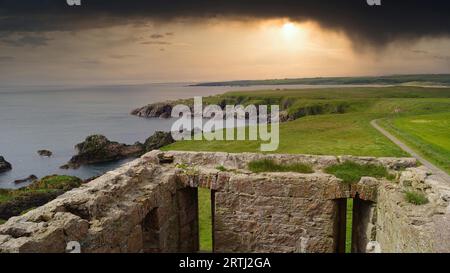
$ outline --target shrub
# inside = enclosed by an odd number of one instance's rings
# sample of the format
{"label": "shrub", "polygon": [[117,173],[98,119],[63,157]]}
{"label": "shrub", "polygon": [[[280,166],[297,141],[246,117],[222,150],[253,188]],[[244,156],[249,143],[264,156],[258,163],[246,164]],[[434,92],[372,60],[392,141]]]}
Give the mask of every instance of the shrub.
{"label": "shrub", "polygon": [[424,193],[416,191],[409,191],[405,192],[405,198],[407,202],[416,205],[423,205],[428,203],[429,201],[427,197],[426,197]]}
{"label": "shrub", "polygon": [[369,164],[359,164],[351,161],[347,161],[340,164],[333,165],[325,169],[325,172],[334,175],[338,178],[342,179],[344,183],[354,183],[359,182],[360,178],[365,176],[377,178],[385,177],[389,177],[389,173],[385,167],[381,165]]}
{"label": "shrub", "polygon": [[286,164],[281,165],[272,160],[268,159],[261,159],[263,160],[258,160],[250,162],[248,165],[249,170],[256,173],[269,172],[287,172],[308,173],[312,173],[314,172],[311,166],[304,164],[300,163]]}

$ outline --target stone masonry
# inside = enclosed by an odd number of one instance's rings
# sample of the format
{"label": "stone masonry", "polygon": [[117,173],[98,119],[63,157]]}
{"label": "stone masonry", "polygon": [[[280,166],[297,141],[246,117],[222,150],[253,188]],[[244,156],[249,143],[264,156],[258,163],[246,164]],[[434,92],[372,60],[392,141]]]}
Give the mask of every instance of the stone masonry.
{"label": "stone masonry", "polygon": [[[366,252],[366,245],[379,245],[382,252],[450,252],[450,189],[444,182],[438,181],[423,167],[416,167],[416,160],[408,158],[378,158],[341,156],[277,155],[153,151],[129,163],[61,196],[47,204],[18,217],[14,217],[0,227],[0,252],[65,252],[68,243],[75,241],[80,244],[81,252],[93,253],[108,252],[198,252],[198,211],[197,188],[202,187],[212,190],[214,252],[279,252],[283,253],[330,252],[342,251],[345,222],[342,218],[345,214],[344,199],[354,198],[355,205],[353,227],[353,251]],[[363,163],[381,164],[387,167],[391,173],[397,176],[397,182],[365,177],[358,183],[351,185],[345,184],[339,179],[323,172],[324,168],[347,160]],[[270,158],[281,164],[299,162],[311,165],[315,171],[311,174],[287,173],[252,174],[246,167],[251,160]],[[417,206],[405,202],[403,192],[410,188],[424,192],[430,201],[427,205]]]}

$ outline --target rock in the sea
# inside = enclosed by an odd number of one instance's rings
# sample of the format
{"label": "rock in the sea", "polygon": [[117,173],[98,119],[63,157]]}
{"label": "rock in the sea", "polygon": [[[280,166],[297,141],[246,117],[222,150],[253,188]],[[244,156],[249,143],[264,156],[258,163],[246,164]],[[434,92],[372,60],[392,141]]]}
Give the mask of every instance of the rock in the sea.
{"label": "rock in the sea", "polygon": [[12,169],[12,165],[3,158],[5,157],[0,156],[0,173],[8,171]]}
{"label": "rock in the sea", "polygon": [[175,142],[170,132],[167,132],[157,131],[150,137],[146,140],[144,144],[145,150],[147,152],[158,149],[162,147],[170,144]]}
{"label": "rock in the sea", "polygon": [[41,156],[50,157],[51,157],[53,153],[51,151],[47,150],[40,150],[36,152]]}
{"label": "rock in the sea", "polygon": [[174,142],[174,140],[169,132],[164,132],[158,131],[146,140],[144,144],[137,142],[133,145],[129,145],[111,141],[102,135],[94,135],[87,137],[85,141],[76,145],[75,147],[79,153],[72,157],[68,163],[59,168],[65,169],[78,168],[83,165],[114,161],[131,157],[139,157],[145,153],[165,146]]}
{"label": "rock in the sea", "polygon": [[128,145],[108,140],[104,135],[91,135],[85,139],[85,141],[76,145],[75,147],[78,152],[78,154],[72,157],[68,163],[60,168],[66,169],[69,168],[78,168],[82,165],[99,163],[113,161],[131,157],[136,157],[141,155],[145,152],[143,144],[138,142],[133,145]]}
{"label": "rock in the sea", "polygon": [[34,175],[31,175],[26,178],[24,179],[19,179],[14,181],[14,183],[19,184],[30,182],[33,182],[37,180],[38,178],[38,177]]}

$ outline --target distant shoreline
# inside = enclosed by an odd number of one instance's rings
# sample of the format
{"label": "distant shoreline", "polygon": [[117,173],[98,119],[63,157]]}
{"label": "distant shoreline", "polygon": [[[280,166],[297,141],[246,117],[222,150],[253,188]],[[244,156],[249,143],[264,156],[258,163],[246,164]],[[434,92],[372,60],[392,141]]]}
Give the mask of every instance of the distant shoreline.
{"label": "distant shoreline", "polygon": [[193,86],[207,86],[211,87],[218,86],[239,86],[243,87],[247,86],[266,85],[347,85],[351,86],[356,85],[405,85],[429,87],[450,87],[450,74],[419,74],[417,75],[403,75],[381,76],[355,77],[327,77],[305,78],[278,79],[256,80],[239,80],[215,82],[207,82],[190,85]]}

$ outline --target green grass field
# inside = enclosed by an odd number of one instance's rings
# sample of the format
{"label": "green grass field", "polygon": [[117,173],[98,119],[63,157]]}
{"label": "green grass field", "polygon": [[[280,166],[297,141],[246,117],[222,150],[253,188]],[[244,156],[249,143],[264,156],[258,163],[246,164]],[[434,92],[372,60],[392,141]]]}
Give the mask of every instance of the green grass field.
{"label": "green grass field", "polygon": [[[443,114],[442,119],[449,117],[444,114],[450,112],[450,88],[390,87],[382,88],[340,88],[308,89],[273,91],[275,90],[232,92],[221,95],[204,98],[205,103],[250,104],[278,104],[282,110],[291,113],[302,113],[298,119],[280,124],[280,145],[276,153],[331,155],[382,156],[409,156],[370,125],[371,120],[383,118],[391,119],[397,117],[407,118],[418,115]],[[259,152],[261,142],[256,141],[180,141],[164,148],[168,150],[247,152]],[[434,123],[421,123],[432,135],[437,129]],[[444,139],[449,133],[450,129],[443,124],[440,134]],[[436,153],[446,158],[445,150],[438,148]]]}
{"label": "green grass field", "polygon": [[[293,115],[298,119],[280,124],[280,145],[276,153],[329,155],[382,156],[403,157],[408,155],[370,125],[370,120],[381,119],[380,125],[392,132],[431,161],[449,172],[450,150],[450,88],[408,87],[399,87],[367,88],[341,88],[282,90],[271,90],[240,92],[232,92],[221,95],[204,98],[204,103],[225,104],[279,104],[281,110]],[[260,152],[260,141],[206,141],[181,141],[165,147],[164,150],[243,152]],[[211,246],[210,210],[203,207],[210,205],[209,198],[200,193],[200,213],[201,249],[209,250]],[[347,232],[351,233],[351,225]]]}
{"label": "green grass field", "polygon": [[353,212],[353,200],[354,199],[351,198],[347,199],[347,204],[346,223],[346,239],[345,252],[348,253],[352,253],[352,236]]}
{"label": "green grass field", "polygon": [[211,192],[209,189],[199,188],[198,191],[199,223],[200,247],[200,251],[205,252],[212,252],[212,233],[211,198]]}
{"label": "green grass field", "polygon": [[450,112],[445,113],[441,113],[421,115],[417,115],[386,119],[380,121],[381,126],[382,125],[406,144],[410,147],[414,149],[430,161],[443,169],[450,174]]}
{"label": "green grass field", "polygon": [[[377,118],[380,115],[364,114],[359,115],[349,114],[341,114],[339,115],[330,115],[310,116],[286,123],[280,124],[280,144],[276,153],[297,154],[336,155],[345,155],[349,154],[361,156],[408,156],[402,150],[379,134],[375,129],[370,126],[370,120]],[[177,142],[164,148],[166,150],[203,151],[221,151],[237,153],[242,152],[260,152],[261,141],[185,141]]]}
{"label": "green grass field", "polygon": [[319,85],[342,85],[344,84],[348,85],[353,84],[366,85],[370,84],[387,85],[415,84],[428,85],[450,85],[450,75],[446,74],[437,74],[433,75],[402,75],[384,76],[362,77],[329,77],[307,78],[278,79],[258,80],[244,80],[221,82],[216,82],[197,84],[200,86],[241,86],[264,85],[286,85],[290,84]]}

